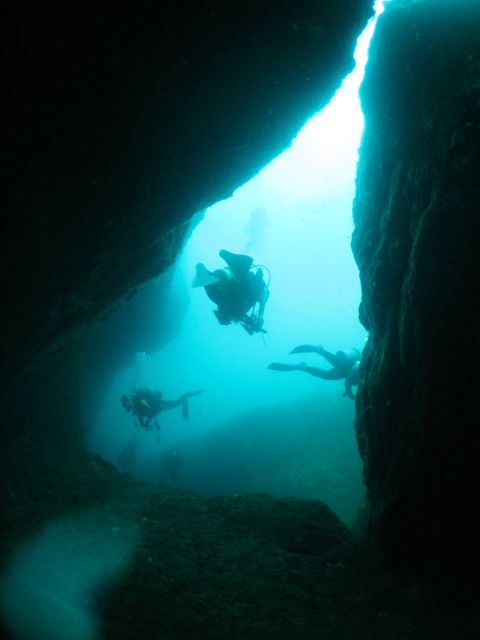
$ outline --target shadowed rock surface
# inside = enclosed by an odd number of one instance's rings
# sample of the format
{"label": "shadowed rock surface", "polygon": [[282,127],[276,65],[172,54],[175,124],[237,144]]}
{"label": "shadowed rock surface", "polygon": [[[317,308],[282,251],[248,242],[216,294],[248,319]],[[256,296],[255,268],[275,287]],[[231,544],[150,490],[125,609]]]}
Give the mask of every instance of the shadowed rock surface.
{"label": "shadowed rock surface", "polygon": [[479,3],[466,2],[399,2],[389,4],[373,39],[366,77],[361,93],[366,116],[366,129],[362,143],[354,209],[355,229],[353,248],[360,270],[362,286],[361,318],[370,333],[363,363],[363,383],[358,392],[356,429],[365,465],[365,479],[372,508],[371,531],[390,553],[417,559],[438,555],[458,562],[462,555],[469,564],[478,553],[478,508],[480,493],[477,440],[480,421],[478,394],[480,351],[480,229],[478,168],[480,164]]}
{"label": "shadowed rock surface", "polygon": [[38,356],[64,344],[74,333],[117,306],[141,284],[165,270],[173,261],[185,237],[188,221],[195,213],[228,196],[286,148],[305,122],[328,102],[352,67],[356,39],[372,14],[372,0],[318,3],[281,1],[273,4],[250,1],[240,3],[208,2],[197,6],[182,2],[167,2],[152,8],[131,3],[114,10],[105,2],[96,3],[93,13],[82,6],[67,3],[59,7],[23,7],[13,1],[2,6],[2,39],[8,54],[3,90],[6,99],[2,130],[2,150],[7,161],[8,205],[0,265],[5,279],[2,291],[1,356],[0,384],[12,379]]}
{"label": "shadowed rock surface", "polygon": [[[136,481],[122,475],[99,458],[52,448],[45,442],[25,436],[14,441],[2,466],[9,485],[1,513],[2,538],[0,548],[1,569],[6,569],[9,553],[43,531],[43,526],[66,522],[65,535],[57,535],[52,561],[65,557],[66,563],[58,565],[58,578],[78,571],[77,564],[94,564],[96,553],[113,555],[131,528],[138,529],[130,559],[120,576],[107,589],[99,590],[94,599],[101,615],[102,637],[118,640],[140,638],[191,639],[246,639],[341,638],[345,640],[401,640],[414,639],[471,640],[478,638],[478,589],[461,574],[450,574],[447,579],[436,571],[390,572],[376,555],[359,545],[330,509],[318,501],[279,498],[258,494],[213,499]],[[71,547],[70,539],[85,538],[85,523],[93,512],[98,523],[80,549]],[[28,607],[31,622],[38,625],[43,616],[37,614],[35,589]],[[52,597],[46,617],[57,620],[56,601]],[[56,593],[56,583],[41,584],[42,592]],[[10,639],[8,628],[2,627],[2,637]]]}

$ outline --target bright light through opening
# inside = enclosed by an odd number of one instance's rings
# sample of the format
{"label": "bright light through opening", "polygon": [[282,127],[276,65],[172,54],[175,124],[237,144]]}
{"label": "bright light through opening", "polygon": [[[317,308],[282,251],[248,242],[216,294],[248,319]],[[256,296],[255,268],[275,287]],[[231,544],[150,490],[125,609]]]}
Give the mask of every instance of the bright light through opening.
{"label": "bright light through opening", "polygon": [[[384,8],[378,1],[375,16],[359,39],[355,55],[356,68],[345,80],[329,105],[307,123],[287,150],[230,198],[211,207],[194,231],[175,267],[175,286],[188,292],[189,304],[179,335],[161,350],[149,356],[143,364],[141,374],[133,368],[122,373],[115,381],[90,436],[90,447],[115,463],[125,448],[134,447],[138,476],[154,480],[160,452],[173,445],[188,448],[190,442],[245,413],[263,407],[277,407],[287,402],[301,407],[312,398],[325,410],[328,404],[328,418],[313,415],[314,425],[320,419],[334,435],[342,422],[354,455],[358,457],[353,431],[354,402],[342,396],[343,381],[324,381],[300,372],[284,374],[268,370],[271,361],[297,362],[288,352],[299,343],[321,344],[330,351],[363,347],[367,334],[357,318],[360,293],[358,271],[351,252],[352,216],[356,166],[363,122],[358,93],[376,20]],[[225,266],[218,254],[221,249],[252,255],[256,264],[266,265],[271,275],[270,294],[265,313],[266,336],[248,335],[240,325],[220,326],[212,312],[215,306],[202,289],[191,288],[196,263],[202,262],[211,270]],[[189,422],[182,422],[180,412],[172,411],[161,415],[161,429],[158,442],[152,432],[132,431],[132,417],[120,408],[119,397],[133,390],[133,384],[162,389],[165,399],[174,399],[187,390],[202,389],[205,393],[192,399]],[[327,366],[319,357],[308,354],[303,358],[313,366]],[[288,424],[289,433],[302,433],[302,425],[296,421]],[[257,437],[251,434],[242,446],[245,451]],[[218,448],[216,461],[228,454]],[[255,490],[270,490],[270,486],[256,485]],[[305,447],[315,447],[319,443],[305,442]],[[187,488],[198,489],[193,479]],[[319,464],[317,454],[311,465]],[[359,484],[361,471],[357,460]]]}
{"label": "bright light through opening", "polygon": [[383,10],[383,2],[377,2],[375,7],[376,15],[359,38],[354,56],[356,64],[354,71],[346,78],[341,88],[329,104],[306,124],[293,142],[292,147],[271,163],[264,171],[262,178],[273,192],[301,202],[307,198],[330,195],[337,192],[346,185],[353,183],[358,149],[363,128],[363,116],[358,95],[367,59],[368,48],[378,17]]}

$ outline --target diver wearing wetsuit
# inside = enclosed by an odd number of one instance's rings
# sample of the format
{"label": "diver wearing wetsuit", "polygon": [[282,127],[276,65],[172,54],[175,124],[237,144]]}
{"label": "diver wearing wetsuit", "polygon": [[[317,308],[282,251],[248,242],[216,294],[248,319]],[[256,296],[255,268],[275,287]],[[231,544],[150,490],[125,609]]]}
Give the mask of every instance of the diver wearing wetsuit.
{"label": "diver wearing wetsuit", "polygon": [[123,395],[121,401],[123,408],[127,411],[131,412],[136,418],[139,426],[149,431],[153,429],[151,422],[154,420],[155,429],[159,430],[158,415],[163,411],[169,410],[181,406],[182,408],[182,415],[185,420],[189,417],[188,397],[189,398],[203,392],[199,391],[189,392],[183,394],[176,399],[171,401],[163,400],[163,392],[158,390],[154,391],[148,388],[137,389],[132,396]]}
{"label": "diver wearing wetsuit", "polygon": [[360,351],[356,349],[345,350],[341,350],[334,353],[329,352],[320,345],[299,345],[292,350],[289,354],[302,353],[316,353],[324,358],[332,365],[332,369],[325,369],[316,367],[312,367],[303,362],[293,365],[274,362],[267,367],[272,370],[283,371],[291,371],[295,370],[304,371],[314,376],[327,380],[345,380],[345,386],[344,397],[354,398],[352,387],[358,385],[359,381],[359,367],[361,356]]}
{"label": "diver wearing wetsuit", "polygon": [[263,270],[259,267],[253,268],[253,257],[241,254],[235,254],[226,250],[222,250],[218,253],[226,263],[227,267],[210,272],[201,262],[196,265],[196,273],[192,283],[193,288],[204,287],[206,295],[218,306],[214,313],[220,324],[227,325],[233,322],[238,322],[251,334],[258,332],[265,332],[263,328],[263,318],[265,307],[268,297],[268,288],[263,277]]}

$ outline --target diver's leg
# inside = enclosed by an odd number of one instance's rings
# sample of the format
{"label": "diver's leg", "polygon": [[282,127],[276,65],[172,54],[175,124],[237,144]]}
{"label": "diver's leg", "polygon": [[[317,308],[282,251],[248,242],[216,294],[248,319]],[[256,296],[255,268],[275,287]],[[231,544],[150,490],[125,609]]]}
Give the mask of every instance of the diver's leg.
{"label": "diver's leg", "polygon": [[327,370],[315,367],[310,367],[304,362],[293,365],[273,362],[267,367],[272,370],[283,371],[303,371],[308,373],[311,375],[327,380],[339,380],[345,377],[335,369],[331,369]]}
{"label": "diver's leg", "polygon": [[199,392],[188,392],[181,395],[178,399],[171,401],[164,401],[164,409],[169,410],[177,407],[178,406],[182,406],[182,417],[187,421],[189,416],[189,410],[188,399],[191,395],[195,395]]}
{"label": "diver's leg", "polygon": [[329,369],[328,370],[309,366],[302,362],[302,370],[308,373],[313,376],[327,380],[340,380],[344,378],[344,375],[335,368]]}
{"label": "diver's leg", "polygon": [[189,417],[189,409],[188,398],[195,396],[203,392],[203,390],[196,390],[198,391],[188,392],[184,393],[175,400],[169,401],[162,400],[162,410],[170,410],[175,408],[182,405],[182,417],[187,421]]}
{"label": "diver's leg", "polygon": [[192,281],[192,286],[193,288],[210,286],[218,283],[219,279],[215,273],[207,270],[203,263],[199,263],[196,265],[196,269],[194,277]]}
{"label": "diver's leg", "polygon": [[267,368],[271,370],[282,371],[290,371],[301,370],[301,367],[299,365],[285,364],[283,363],[273,362],[269,364]]}
{"label": "diver's leg", "polygon": [[359,365],[358,361],[352,368],[349,373],[345,378],[345,391],[344,396],[347,396],[354,400],[355,396],[353,391],[353,387],[357,387],[360,381],[359,369]]}
{"label": "diver's leg", "polygon": [[188,397],[192,397],[200,394],[203,393],[203,390],[195,390],[197,391],[187,392],[184,394],[183,395],[184,398]]}
{"label": "diver's leg", "polygon": [[[340,368],[344,361],[342,357],[342,352],[332,353],[322,348],[316,352],[323,357],[330,364],[335,368]],[[340,377],[344,377],[343,375]]]}
{"label": "diver's leg", "polygon": [[175,400],[169,401],[162,400],[162,411],[170,410],[175,408],[181,405],[183,401],[183,396],[180,396],[179,398]]}
{"label": "diver's leg", "polygon": [[241,281],[245,279],[253,263],[253,258],[243,254],[235,254],[223,249],[218,254],[224,259],[237,281]]}
{"label": "diver's leg", "polygon": [[310,345],[307,344],[303,345],[299,345],[289,352],[290,354],[301,353],[316,353],[321,356],[325,358],[334,368],[338,367],[341,362],[341,358],[339,358],[338,353],[334,354],[326,350],[320,345]]}
{"label": "diver's leg", "polygon": [[353,393],[351,381],[347,377],[345,380],[345,390],[343,394],[343,397],[348,397],[352,399],[352,400],[356,398],[355,397]]}
{"label": "diver's leg", "polygon": [[175,400],[167,401],[162,399],[162,410],[168,410],[173,409],[183,404],[187,398],[203,393],[203,390],[196,390],[198,391],[188,392],[184,393]]}

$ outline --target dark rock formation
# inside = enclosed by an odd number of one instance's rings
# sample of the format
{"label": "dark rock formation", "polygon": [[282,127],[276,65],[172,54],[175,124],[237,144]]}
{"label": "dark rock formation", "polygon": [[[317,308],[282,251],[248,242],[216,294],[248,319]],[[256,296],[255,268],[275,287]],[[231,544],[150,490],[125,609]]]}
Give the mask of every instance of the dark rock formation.
{"label": "dark rock formation", "polygon": [[[133,481],[97,457],[50,450],[47,442],[22,436],[13,441],[3,470],[9,478],[8,491],[2,495],[0,554],[3,589],[7,584],[9,608],[0,624],[0,637],[14,640],[7,627],[30,631],[17,637],[46,639],[61,630],[74,636],[84,619],[85,601],[96,607],[102,638],[120,640],[162,638],[189,640],[224,640],[228,638],[251,640],[341,638],[347,640],[404,640],[408,638],[454,640],[478,639],[478,591],[457,575],[443,585],[435,574],[407,573],[395,576],[376,557],[358,544],[338,519],[322,502],[275,498],[257,494],[212,499]],[[122,572],[91,593],[92,581],[106,559],[126,556]],[[20,571],[11,561],[10,552],[19,553]]]}
{"label": "dark rock formation", "polygon": [[172,264],[185,235],[187,221],[196,212],[230,194],[288,146],[305,121],[329,100],[345,75],[352,69],[355,41],[372,12],[372,0],[339,0],[321,3],[280,1],[274,4],[250,0],[245,2],[210,2],[198,5],[182,2],[165,2],[153,9],[131,2],[122,7],[100,2],[91,11],[82,4],[66,3],[60,7],[24,6],[14,2],[2,4],[2,39],[8,63],[1,79],[5,110],[2,120],[2,149],[6,163],[8,207],[2,206],[5,220],[0,266],[3,273],[0,384],[12,379],[42,355],[66,343],[78,330],[105,314],[139,286]]}
{"label": "dark rock formation", "polygon": [[372,510],[370,528],[383,547],[396,556],[418,557],[446,556],[471,560],[478,547],[478,510],[480,490],[477,440],[480,421],[478,390],[480,354],[480,217],[479,213],[480,119],[480,8],[477,2],[398,1],[388,5],[374,36],[362,94],[367,126],[362,144],[354,213],[356,228],[352,245],[360,269],[362,286],[361,318],[370,333],[363,363],[363,382],[358,392],[356,429],[365,467],[365,477]]}

